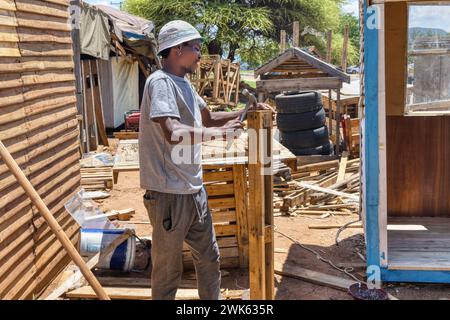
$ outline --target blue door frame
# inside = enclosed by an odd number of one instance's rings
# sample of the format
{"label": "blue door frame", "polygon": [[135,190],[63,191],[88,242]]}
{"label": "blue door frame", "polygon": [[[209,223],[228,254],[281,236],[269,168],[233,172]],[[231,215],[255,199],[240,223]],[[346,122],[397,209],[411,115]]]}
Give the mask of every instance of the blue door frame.
{"label": "blue door frame", "polygon": [[[369,28],[373,26],[365,23],[364,30],[365,34],[364,49],[365,104],[364,129],[363,137],[364,141],[364,167],[365,183],[363,187],[364,205],[366,226],[365,230],[366,244],[366,255],[368,271],[368,277],[373,277],[373,271],[377,269],[380,270],[381,280],[389,282],[416,282],[439,283],[450,283],[450,271],[410,270],[390,270],[380,266],[379,211],[379,168],[378,113],[379,100],[378,95],[378,63],[379,59],[378,54],[379,50],[378,23],[377,21],[377,28]],[[369,17],[373,17],[377,11],[368,6],[368,0],[364,0],[364,22],[369,21]]]}

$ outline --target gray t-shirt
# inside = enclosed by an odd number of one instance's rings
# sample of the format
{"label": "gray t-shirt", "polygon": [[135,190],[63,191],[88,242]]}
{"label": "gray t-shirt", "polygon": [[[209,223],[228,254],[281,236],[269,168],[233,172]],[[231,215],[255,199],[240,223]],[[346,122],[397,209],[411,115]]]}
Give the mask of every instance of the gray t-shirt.
{"label": "gray t-shirt", "polygon": [[194,127],[202,128],[201,110],[206,107],[206,103],[197,93],[187,79],[183,78],[158,70],[151,75],[146,82],[141,107],[139,142],[140,176],[141,188],[165,193],[190,194],[198,192],[203,186],[201,161],[202,157],[201,148],[201,141],[191,145],[182,144],[172,145],[167,142],[162,129],[158,122],[152,120],[161,117],[173,117],[179,119],[180,123]]}

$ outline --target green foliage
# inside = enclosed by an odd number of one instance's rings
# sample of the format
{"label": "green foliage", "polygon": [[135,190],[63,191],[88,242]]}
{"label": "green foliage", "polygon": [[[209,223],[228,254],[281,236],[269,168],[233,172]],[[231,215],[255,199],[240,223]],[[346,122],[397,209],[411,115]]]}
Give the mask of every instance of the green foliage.
{"label": "green foliage", "polygon": [[[357,19],[348,15],[342,15],[340,7],[346,0],[233,0],[227,1],[211,0],[125,0],[124,6],[125,10],[135,15],[144,17],[154,22],[156,26],[156,33],[166,23],[172,20],[179,19],[185,20],[197,27],[205,40],[204,50],[210,54],[217,54],[224,55],[234,61],[238,56],[242,62],[248,63],[250,68],[255,68],[279,53],[280,30],[286,30],[288,37],[288,43],[292,43],[292,25],[294,21],[299,21],[301,33],[307,26],[325,34],[330,29],[333,33],[333,53],[334,63],[339,62],[342,51],[342,39],[343,25],[350,25],[349,63],[353,64],[358,61],[358,41],[356,37],[359,32]],[[307,34],[300,37],[301,46],[315,45],[325,56],[326,48],[326,38]]]}

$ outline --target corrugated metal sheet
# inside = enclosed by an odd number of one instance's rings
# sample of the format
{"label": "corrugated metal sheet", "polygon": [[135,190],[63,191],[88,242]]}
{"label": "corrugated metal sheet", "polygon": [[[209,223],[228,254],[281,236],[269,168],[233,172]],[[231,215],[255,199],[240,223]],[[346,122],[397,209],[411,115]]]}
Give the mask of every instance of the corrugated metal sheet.
{"label": "corrugated metal sheet", "polygon": [[[64,208],[64,204],[79,188],[80,181],[79,166],[79,148],[75,89],[69,19],[68,0],[0,0],[0,137],[67,234],[76,243],[79,228]],[[0,299],[23,299],[33,297],[49,283],[68,262],[69,258],[41,216],[0,158]]]}

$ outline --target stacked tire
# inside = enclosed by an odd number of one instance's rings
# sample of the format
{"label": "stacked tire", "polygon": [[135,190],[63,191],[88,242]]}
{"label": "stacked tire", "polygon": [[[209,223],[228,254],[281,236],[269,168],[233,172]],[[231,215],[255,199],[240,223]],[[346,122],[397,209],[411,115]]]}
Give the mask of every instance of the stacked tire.
{"label": "stacked tire", "polygon": [[322,97],[320,92],[291,92],[280,94],[275,97],[277,108],[277,126],[280,133],[280,142],[297,156],[308,155],[331,155],[333,148],[328,136],[328,129],[326,125],[326,117],[322,102]]}

